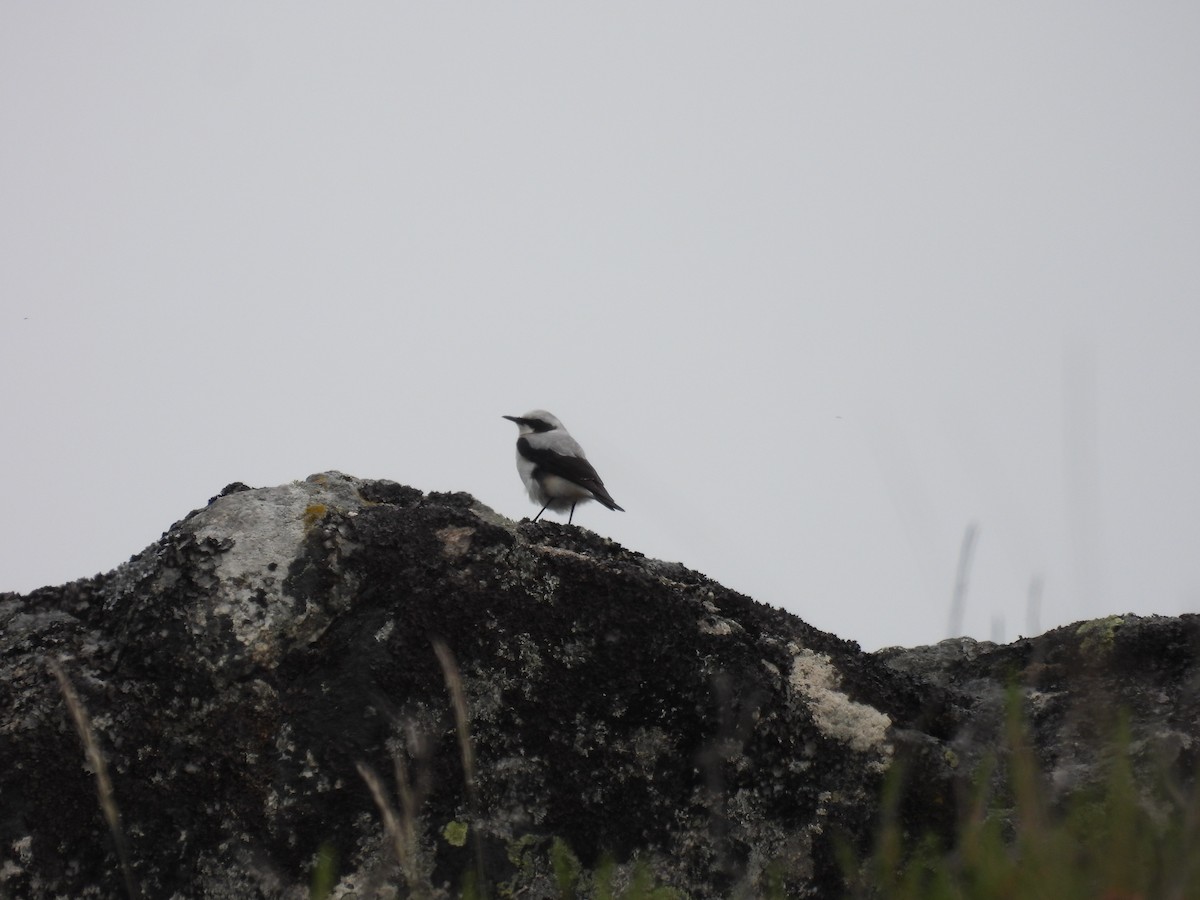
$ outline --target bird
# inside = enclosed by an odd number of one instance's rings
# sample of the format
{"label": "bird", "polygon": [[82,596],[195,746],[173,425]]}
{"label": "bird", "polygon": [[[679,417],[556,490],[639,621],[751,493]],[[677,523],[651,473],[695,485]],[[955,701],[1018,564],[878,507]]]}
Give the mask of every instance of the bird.
{"label": "bird", "polygon": [[544,410],[537,409],[526,413],[522,416],[501,416],[517,424],[520,430],[516,446],[517,467],[531,500],[543,506],[533,521],[537,521],[547,508],[560,512],[570,509],[568,524],[572,524],[575,506],[580,502],[595,500],[611,510],[625,511],[611,497],[593,466],[586,458],[585,451],[555,416]]}

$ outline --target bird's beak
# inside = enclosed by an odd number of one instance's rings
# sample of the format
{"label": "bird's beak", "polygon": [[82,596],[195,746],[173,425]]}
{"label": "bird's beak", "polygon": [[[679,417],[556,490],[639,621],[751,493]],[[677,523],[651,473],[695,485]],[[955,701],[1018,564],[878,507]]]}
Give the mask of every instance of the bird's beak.
{"label": "bird's beak", "polygon": [[509,420],[519,425],[524,421],[519,417],[505,415],[501,417],[508,420]]}

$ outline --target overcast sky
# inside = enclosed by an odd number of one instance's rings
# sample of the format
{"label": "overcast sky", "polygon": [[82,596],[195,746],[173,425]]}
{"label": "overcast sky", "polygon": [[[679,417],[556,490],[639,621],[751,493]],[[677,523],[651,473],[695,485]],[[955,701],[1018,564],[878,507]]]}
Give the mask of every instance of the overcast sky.
{"label": "overcast sky", "polygon": [[[869,648],[945,638],[964,529],[979,525],[962,631],[1006,639],[1101,614],[1200,612],[1200,5],[1193,3],[759,3],[281,4],[0,3],[0,426],[6,482],[0,528],[0,590],[24,591],[113,569],[231,481],[273,486],[329,469],[436,490],[466,490],[508,517],[533,515],[513,462],[516,428],[499,417],[544,406],[580,439],[624,513],[581,506],[575,521],[646,555],[675,560]],[[1031,620],[1027,601],[1036,580],[1042,598]]]}

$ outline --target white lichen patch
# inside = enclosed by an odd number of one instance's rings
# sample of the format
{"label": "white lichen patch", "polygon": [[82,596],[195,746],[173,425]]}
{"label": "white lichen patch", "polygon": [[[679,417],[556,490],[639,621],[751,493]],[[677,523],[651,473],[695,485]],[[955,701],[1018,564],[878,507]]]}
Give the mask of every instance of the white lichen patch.
{"label": "white lichen patch", "polygon": [[714,636],[728,636],[736,634],[744,634],[745,630],[737,621],[723,617],[719,608],[711,599],[707,599],[702,602],[701,606],[705,613],[698,621],[698,626],[701,633]]}
{"label": "white lichen patch", "polygon": [[854,751],[877,756],[871,767],[879,771],[886,767],[893,750],[887,739],[887,731],[891,724],[890,717],[871,706],[851,700],[841,689],[841,678],[828,655],[789,643],[788,648],[793,654],[792,666],[788,681],[791,691],[807,705],[817,726],[824,734],[847,745]]}
{"label": "white lichen patch", "polygon": [[22,865],[27,866],[33,861],[32,844],[32,835],[26,835],[12,842],[11,846],[13,853],[20,861]]}
{"label": "white lichen patch", "polygon": [[[283,588],[292,563],[304,553],[306,536],[332,511],[342,512],[355,511],[363,505],[355,480],[337,473],[324,473],[290,485],[233,493],[217,499],[185,524],[200,542],[211,540],[224,548],[214,556],[216,586],[209,603],[191,609],[191,625],[198,633],[210,629],[210,617],[228,620],[236,637],[256,662],[269,665],[279,660],[284,643],[313,639],[327,625],[327,612],[287,594]],[[343,551],[348,548],[339,536]]]}

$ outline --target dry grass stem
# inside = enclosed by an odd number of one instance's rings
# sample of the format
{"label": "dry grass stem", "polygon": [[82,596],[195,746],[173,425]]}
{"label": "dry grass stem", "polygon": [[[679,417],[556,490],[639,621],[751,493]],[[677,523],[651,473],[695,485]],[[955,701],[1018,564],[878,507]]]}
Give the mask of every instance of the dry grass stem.
{"label": "dry grass stem", "polygon": [[474,751],[470,734],[469,713],[460,672],[453,654],[444,642],[437,640],[432,644],[443,672],[445,683],[450,694],[455,717],[457,734],[467,790],[473,802],[475,798],[475,770]]}
{"label": "dry grass stem", "polygon": [[[381,815],[385,831],[391,842],[403,875],[413,897],[424,896],[424,884],[418,871],[415,809],[410,808],[414,801],[412,792],[406,780],[398,779],[399,791],[405,811],[399,816],[390,801],[382,781],[372,768],[361,762],[355,766],[367,786]],[[405,770],[398,753],[395,757],[398,775]]]}
{"label": "dry grass stem", "polygon": [[475,755],[470,730],[470,716],[460,671],[453,653],[442,640],[433,640],[433,647],[443,673],[445,683],[451,697],[471,819],[470,832],[475,859],[476,873],[476,889],[486,896],[487,892],[482,845],[479,832],[480,808],[475,776]]}
{"label": "dry grass stem", "polygon": [[98,797],[101,809],[113,839],[120,864],[127,894],[133,900],[140,896],[134,881],[119,811],[105,759],[86,710],[59,660],[50,660],[48,665],[58,684],[78,735],[83,745],[86,758],[95,775]]}

